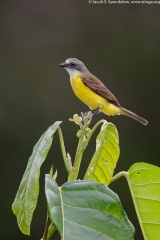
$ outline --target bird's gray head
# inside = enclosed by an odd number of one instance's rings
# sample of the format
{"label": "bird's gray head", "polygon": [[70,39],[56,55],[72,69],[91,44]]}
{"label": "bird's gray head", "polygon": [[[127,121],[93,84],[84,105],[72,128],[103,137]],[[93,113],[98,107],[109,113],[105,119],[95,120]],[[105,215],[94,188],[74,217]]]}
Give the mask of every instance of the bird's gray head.
{"label": "bird's gray head", "polygon": [[69,58],[64,62],[66,63],[63,63],[59,64],[60,67],[64,67],[67,71],[69,74],[71,78],[75,75],[85,73],[89,73],[88,69],[85,66],[81,61],[75,58]]}

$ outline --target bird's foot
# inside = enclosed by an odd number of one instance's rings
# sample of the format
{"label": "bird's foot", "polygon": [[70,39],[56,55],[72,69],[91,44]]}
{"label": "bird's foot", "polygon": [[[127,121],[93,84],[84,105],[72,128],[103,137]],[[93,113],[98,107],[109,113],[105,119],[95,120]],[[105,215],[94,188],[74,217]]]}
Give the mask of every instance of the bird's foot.
{"label": "bird's foot", "polygon": [[92,114],[92,118],[93,117],[99,113],[100,113],[100,109],[98,108],[85,112],[81,112],[82,119],[85,117],[90,116],[90,114]]}
{"label": "bird's foot", "polygon": [[97,109],[94,109],[91,111],[93,115],[94,116],[100,113],[100,109],[99,108],[95,108]]}

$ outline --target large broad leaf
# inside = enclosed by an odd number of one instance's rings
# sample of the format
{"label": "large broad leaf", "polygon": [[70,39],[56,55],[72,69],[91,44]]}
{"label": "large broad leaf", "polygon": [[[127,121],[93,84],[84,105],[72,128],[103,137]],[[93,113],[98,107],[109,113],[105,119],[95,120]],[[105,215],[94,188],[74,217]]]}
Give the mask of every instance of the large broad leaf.
{"label": "large broad leaf", "polygon": [[33,213],[37,204],[37,202],[39,191],[39,184],[40,168],[42,164],[46,158],[47,155],[52,143],[53,135],[59,126],[61,122],[59,121],[58,121],[50,127],[48,129],[42,136],[34,147],[33,152],[29,160],[23,177],[13,204],[12,209],[14,213],[17,217],[17,221],[20,229],[23,233],[29,235],[30,233],[30,226],[32,219]]}
{"label": "large broad leaf", "polygon": [[103,184],[98,183],[91,181],[73,181],[66,183],[60,188],[50,175],[46,175],[45,191],[46,195],[48,208],[49,216],[51,220],[56,226],[61,236],[61,240],[99,240],[97,239],[106,240],[129,240],[134,239],[134,229],[123,210],[118,196]]}
{"label": "large broad leaf", "polygon": [[91,161],[84,178],[86,180],[92,180],[106,184],[107,185],[107,187],[110,182],[119,157],[120,152],[119,147],[119,140],[118,133],[116,128],[113,124],[106,122],[102,125],[99,135],[97,136],[96,145],[96,150],[93,156]]}
{"label": "large broad leaf", "polygon": [[160,240],[160,168],[157,167],[153,165],[145,163],[136,163],[129,169],[128,174],[126,174],[129,185],[134,203],[141,227],[144,237],[147,240]]}

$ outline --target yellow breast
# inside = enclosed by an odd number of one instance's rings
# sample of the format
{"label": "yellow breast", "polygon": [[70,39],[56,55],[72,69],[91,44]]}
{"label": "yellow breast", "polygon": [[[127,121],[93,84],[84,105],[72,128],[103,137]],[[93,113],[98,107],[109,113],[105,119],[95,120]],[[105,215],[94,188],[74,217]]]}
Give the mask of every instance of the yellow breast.
{"label": "yellow breast", "polygon": [[100,96],[94,92],[84,85],[81,79],[81,76],[79,75],[75,75],[77,76],[72,77],[70,81],[71,83],[72,88],[76,96],[83,102],[92,110],[98,108],[104,113],[108,115],[115,115],[120,114],[120,109],[114,105],[108,102],[108,100]]}

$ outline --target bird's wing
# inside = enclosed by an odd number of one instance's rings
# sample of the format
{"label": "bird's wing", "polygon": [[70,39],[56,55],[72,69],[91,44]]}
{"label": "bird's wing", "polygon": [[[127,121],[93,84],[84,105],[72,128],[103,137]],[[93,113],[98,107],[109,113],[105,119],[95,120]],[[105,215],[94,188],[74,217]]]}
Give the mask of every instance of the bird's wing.
{"label": "bird's wing", "polygon": [[110,102],[119,107],[121,107],[121,106],[118,101],[115,97],[105,86],[99,79],[94,76],[95,75],[84,73],[86,74],[82,74],[81,78],[83,83],[84,83],[85,87],[86,86],[94,92],[100,96],[106,99]]}

